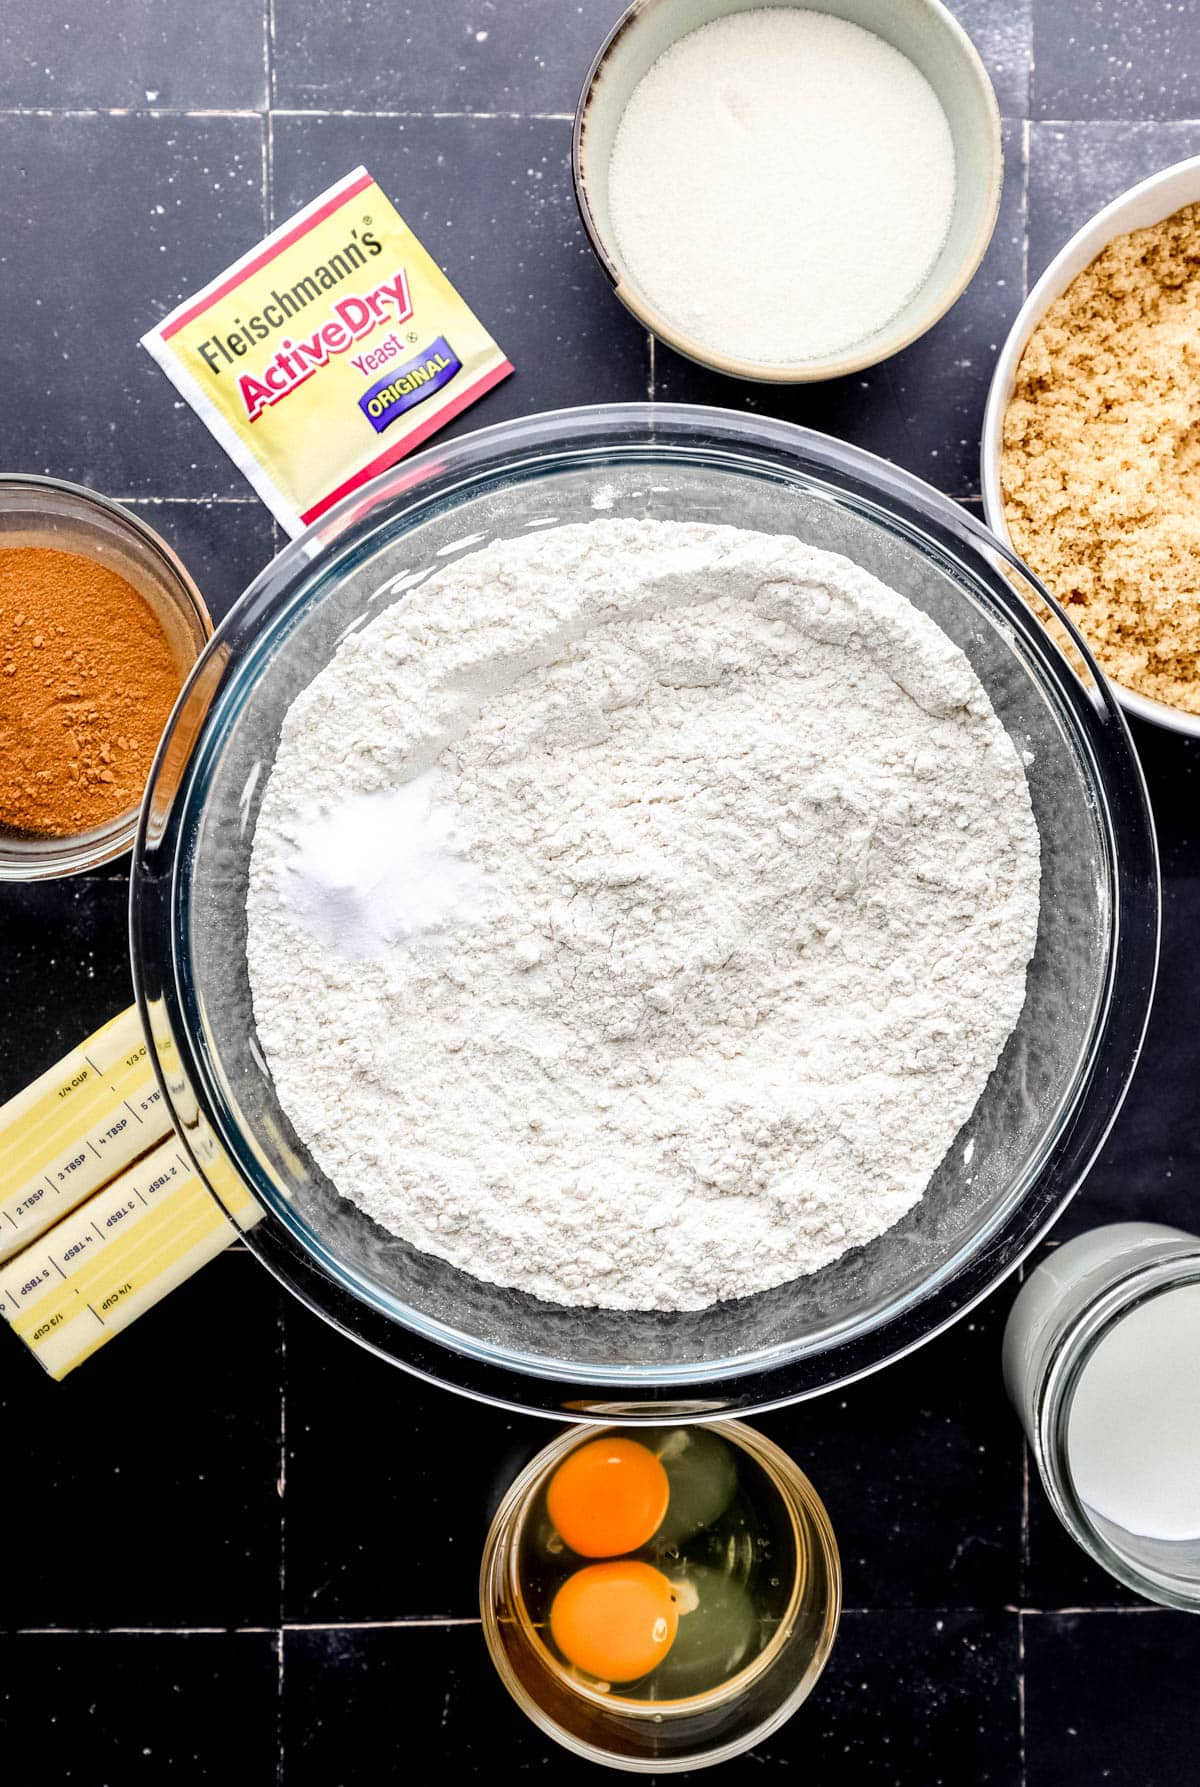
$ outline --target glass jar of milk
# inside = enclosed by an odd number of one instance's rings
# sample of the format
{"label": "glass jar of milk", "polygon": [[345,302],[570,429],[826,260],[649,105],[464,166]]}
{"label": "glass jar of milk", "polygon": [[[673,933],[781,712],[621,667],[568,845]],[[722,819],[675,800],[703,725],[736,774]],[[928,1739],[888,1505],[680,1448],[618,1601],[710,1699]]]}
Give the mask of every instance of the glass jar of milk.
{"label": "glass jar of milk", "polygon": [[1151,1601],[1200,1612],[1200,1238],[1167,1226],[1127,1222],[1093,1230],[1055,1249],[1032,1274],[1015,1300],[1004,1335],[1003,1360],[1007,1390],[1020,1415],[1047,1494],[1069,1533],[1111,1574]]}

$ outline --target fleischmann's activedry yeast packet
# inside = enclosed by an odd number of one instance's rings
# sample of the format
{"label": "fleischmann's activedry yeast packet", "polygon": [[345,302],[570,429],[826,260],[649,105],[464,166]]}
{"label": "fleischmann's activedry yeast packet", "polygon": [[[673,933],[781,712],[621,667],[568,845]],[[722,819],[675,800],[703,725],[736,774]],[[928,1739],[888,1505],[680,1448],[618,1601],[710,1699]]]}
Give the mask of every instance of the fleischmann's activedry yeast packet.
{"label": "fleischmann's activedry yeast packet", "polygon": [[360,168],[326,191],[143,337],[144,344],[289,532],[294,536],[338,501],[413,449],[514,370],[506,357],[367,172]]}

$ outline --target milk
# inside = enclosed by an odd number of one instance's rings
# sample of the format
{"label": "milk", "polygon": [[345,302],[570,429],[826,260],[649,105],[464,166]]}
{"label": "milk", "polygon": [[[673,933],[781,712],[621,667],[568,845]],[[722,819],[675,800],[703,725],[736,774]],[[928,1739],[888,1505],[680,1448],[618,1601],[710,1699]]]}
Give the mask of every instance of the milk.
{"label": "milk", "polygon": [[1011,1309],[1002,1347],[1006,1386],[1019,1414],[1045,1491],[1067,1530],[1096,1561],[1138,1593],[1169,1606],[1200,1609],[1200,1238],[1166,1226],[1141,1222],[1109,1225],[1087,1232],[1051,1251],[1030,1275]]}
{"label": "milk", "polygon": [[1174,1542],[1200,1540],[1200,1284],[1187,1284],[1152,1297],[1123,1317],[1097,1344],[1079,1378],[1067,1423],[1067,1454],[1076,1493],[1092,1513],[1136,1536]]}

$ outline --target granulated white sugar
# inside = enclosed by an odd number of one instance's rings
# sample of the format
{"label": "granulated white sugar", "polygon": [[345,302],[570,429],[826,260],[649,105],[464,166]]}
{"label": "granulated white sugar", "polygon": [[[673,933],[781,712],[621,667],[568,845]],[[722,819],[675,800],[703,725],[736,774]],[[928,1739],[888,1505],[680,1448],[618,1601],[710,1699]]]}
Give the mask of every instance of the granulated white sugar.
{"label": "granulated white sugar", "polygon": [[789,538],[726,527],[609,517],[494,543],[452,562],[345,641],[288,713],[256,827],[248,903],[248,959],[257,1028],[284,1111],[337,1190],[385,1228],[471,1274],[564,1304],[673,1309],[747,1295],[814,1270],[882,1234],[912,1208],[976,1104],[1021,1010],[1039,911],[1039,840],[1022,766],[967,658],[927,615],[848,560]]}
{"label": "granulated white sugar", "polygon": [[908,59],[880,38],[838,17],[793,8],[762,8],[722,17],[681,39],[656,61],[634,91],[619,125],[609,170],[609,205],[616,246],[633,284],[669,324],[711,352],[769,365],[833,356],[870,337],[893,319],[925,280],[947,236],[955,194],[955,157],[948,120],[931,86]]}

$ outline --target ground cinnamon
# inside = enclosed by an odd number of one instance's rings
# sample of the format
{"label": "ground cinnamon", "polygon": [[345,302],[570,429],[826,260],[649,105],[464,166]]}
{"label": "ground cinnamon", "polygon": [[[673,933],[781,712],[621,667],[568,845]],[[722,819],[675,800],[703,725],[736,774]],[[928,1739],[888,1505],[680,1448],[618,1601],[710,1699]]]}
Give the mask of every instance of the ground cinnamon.
{"label": "ground cinnamon", "polygon": [[155,748],[183,678],[163,628],[144,597],[118,573],[80,554],[42,546],[0,548],[0,825],[23,832],[54,836],[72,835],[112,821],[138,803],[145,785]]}

